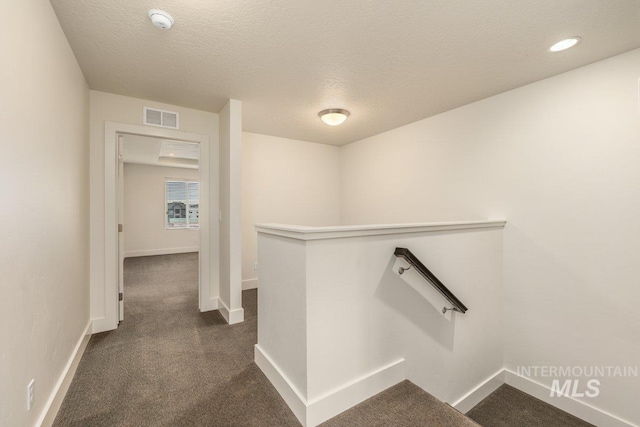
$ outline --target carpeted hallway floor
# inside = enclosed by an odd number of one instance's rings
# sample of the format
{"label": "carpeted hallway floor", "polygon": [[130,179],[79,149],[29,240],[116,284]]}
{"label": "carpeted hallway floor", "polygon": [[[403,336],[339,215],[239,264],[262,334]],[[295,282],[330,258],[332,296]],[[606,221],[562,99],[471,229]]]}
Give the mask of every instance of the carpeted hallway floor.
{"label": "carpeted hallway floor", "polygon": [[[134,258],[125,260],[125,319],[115,331],[93,335],[90,341],[54,424],[58,427],[173,426],[299,426],[298,421],[272,385],[253,362],[253,348],[257,338],[257,290],[243,291],[245,322],[229,327],[218,312],[200,313],[197,308],[198,278],[197,253]],[[322,427],[419,426],[450,427],[478,426],[474,422],[406,380],[324,423]],[[580,427],[588,425],[552,407],[540,406],[537,399],[500,388],[470,412],[470,416],[487,427],[555,426]]]}
{"label": "carpeted hallway floor", "polygon": [[54,425],[59,427],[140,426],[299,426],[297,420],[274,388],[253,362],[253,347],[257,338],[256,319],[257,291],[244,291],[243,298],[246,321],[229,327],[217,311],[202,313],[198,311],[198,280],[197,253],[131,258],[125,260],[125,319],[115,331],[97,334],[91,338]]}

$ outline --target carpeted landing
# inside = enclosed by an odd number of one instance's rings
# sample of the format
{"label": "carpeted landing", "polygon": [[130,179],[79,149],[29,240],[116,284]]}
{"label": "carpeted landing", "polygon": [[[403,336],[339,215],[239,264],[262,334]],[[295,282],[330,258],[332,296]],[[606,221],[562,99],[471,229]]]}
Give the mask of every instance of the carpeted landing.
{"label": "carpeted landing", "polygon": [[[229,327],[217,311],[204,313],[198,312],[198,254],[180,254],[125,259],[125,319],[116,330],[92,336],[54,424],[58,427],[146,426],[300,426],[296,418],[271,384],[253,362],[253,348],[257,338],[257,290],[243,291],[245,322]],[[406,380],[324,423],[323,427],[356,426],[478,426],[474,422]],[[537,399],[501,388],[471,411],[472,418],[486,426],[585,426],[553,407],[540,409]]]}
{"label": "carpeted landing", "polygon": [[516,426],[539,427],[594,427],[588,423],[506,384],[503,385],[473,408],[466,415],[485,427],[509,427]]}
{"label": "carpeted landing", "polygon": [[422,426],[445,427],[478,427],[478,424],[465,416],[452,407],[440,401],[409,381],[404,381],[388,389],[320,425],[324,427],[375,427],[392,426],[405,427]]}

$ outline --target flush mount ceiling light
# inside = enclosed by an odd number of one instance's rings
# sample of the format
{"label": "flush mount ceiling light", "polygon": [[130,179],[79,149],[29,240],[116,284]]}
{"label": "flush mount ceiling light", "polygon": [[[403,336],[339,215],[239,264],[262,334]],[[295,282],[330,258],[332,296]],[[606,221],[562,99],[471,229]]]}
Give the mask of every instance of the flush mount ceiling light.
{"label": "flush mount ceiling light", "polygon": [[148,11],[148,15],[153,25],[161,29],[170,29],[174,22],[174,19],[168,13],[161,10],[152,9]]}
{"label": "flush mount ceiling light", "polygon": [[342,124],[350,115],[349,111],[342,109],[327,109],[318,113],[318,114],[322,121],[328,125],[332,126],[336,126]]}
{"label": "flush mount ceiling light", "polygon": [[574,37],[568,38],[560,41],[556,43],[549,48],[549,51],[553,52],[557,52],[565,50],[570,48],[574,46],[580,42],[581,38],[576,36]]}

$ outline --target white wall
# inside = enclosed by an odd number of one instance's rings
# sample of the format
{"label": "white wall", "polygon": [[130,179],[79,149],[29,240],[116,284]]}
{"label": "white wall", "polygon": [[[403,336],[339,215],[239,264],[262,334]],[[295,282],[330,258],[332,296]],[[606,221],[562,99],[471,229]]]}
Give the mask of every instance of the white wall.
{"label": "white wall", "polygon": [[167,179],[181,179],[199,181],[199,172],[195,169],[133,164],[124,164],[124,235],[125,257],[129,257],[190,252],[198,251],[199,241],[199,231],[195,229],[166,229],[165,183]]}
{"label": "white wall", "polygon": [[[342,219],[343,223],[409,222],[504,217],[509,221],[504,234],[505,320],[505,367],[514,370],[519,365],[637,365],[640,358],[640,317],[638,313],[640,265],[638,261],[640,252],[640,119],[638,111],[638,79],[640,75],[640,50],[636,50],[345,146],[341,157]],[[640,390],[639,378],[603,378],[600,397],[585,400],[590,404],[639,424],[640,416],[636,403]],[[550,378],[534,379],[550,387]]]}
{"label": "white wall", "polygon": [[[90,254],[91,294],[91,317],[93,321],[93,332],[108,330],[112,326],[106,321],[105,280],[105,220],[104,216],[105,184],[105,121],[142,125],[143,111],[144,106],[178,112],[180,116],[180,131],[209,136],[209,145],[217,148],[209,150],[210,170],[209,180],[211,193],[210,207],[213,213],[210,217],[211,242],[217,242],[218,222],[215,214],[217,210],[218,168],[218,118],[217,114],[140,99],[105,93],[91,90],[90,95],[90,209],[91,213],[90,228],[91,250]],[[217,271],[217,248],[212,246],[210,266],[213,271]],[[217,297],[217,279],[211,277],[211,297]],[[157,131],[157,127],[149,126]]]}
{"label": "white wall", "polygon": [[[0,242],[0,384],[0,426],[31,426],[38,422],[89,322],[89,245],[88,126],[89,90],[48,0],[1,2],[0,11],[9,18],[0,28],[0,43],[3,64],[0,68],[0,139],[3,145],[0,160],[0,204]],[[27,383],[35,378],[35,402],[30,412],[26,410]]]}
{"label": "white wall", "polygon": [[220,293],[221,313],[230,325],[244,320],[244,311],[242,307],[242,280],[241,273],[242,251],[241,202],[241,166],[242,130],[242,106],[240,101],[230,99],[220,113],[220,168],[219,172],[220,183]]}
{"label": "white wall", "polygon": [[318,226],[323,225],[336,225],[340,223],[340,163],[338,147],[244,132],[242,138],[242,278],[244,288],[257,286],[258,271],[254,271],[254,264],[257,260],[257,234],[253,225],[260,223],[271,223],[294,224]]}
{"label": "white wall", "polygon": [[307,329],[307,259],[306,244],[302,241],[261,234],[259,238],[260,259],[265,267],[262,273],[265,285],[258,293],[258,316],[260,324],[258,328],[258,344],[265,354],[269,355],[302,398],[307,399],[308,356],[307,347],[308,338]]}
{"label": "white wall", "polygon": [[[503,303],[502,274],[502,230],[462,231],[380,236],[348,239],[334,239],[307,243],[307,299],[309,372],[308,397],[311,401],[334,389],[402,358],[406,360],[407,378],[443,401],[453,402],[503,367],[502,309]],[[420,276],[410,271],[401,276],[397,274],[399,266],[407,266],[406,262],[398,261],[393,254],[396,247],[406,247],[422,260],[469,309],[464,315],[442,315],[441,308],[451,306]]]}

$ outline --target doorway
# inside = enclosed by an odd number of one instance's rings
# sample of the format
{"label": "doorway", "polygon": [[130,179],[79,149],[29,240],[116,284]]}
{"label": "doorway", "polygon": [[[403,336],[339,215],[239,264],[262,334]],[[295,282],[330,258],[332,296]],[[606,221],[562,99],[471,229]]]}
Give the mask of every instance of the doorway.
{"label": "doorway", "polygon": [[[105,122],[105,254],[105,313],[103,330],[115,329],[124,313],[124,287],[122,262],[126,248],[125,225],[120,221],[125,213],[119,208],[125,204],[118,201],[120,194],[124,195],[124,189],[120,189],[121,178],[124,173],[124,166],[120,166],[124,150],[120,145],[128,137],[146,137],[182,143],[198,144],[198,177],[199,197],[197,209],[191,208],[192,219],[198,219],[198,307],[201,312],[218,309],[219,278],[217,273],[210,273],[219,271],[219,228],[218,221],[212,221],[210,211],[219,211],[217,174],[210,174],[210,164],[217,168],[218,162],[218,145],[216,140],[211,145],[209,136],[153,127],[110,122]],[[120,227],[124,233],[119,232]],[[123,292],[122,301],[120,296]]]}
{"label": "doorway", "polygon": [[[200,179],[199,170],[200,144],[163,138],[119,133],[118,138],[118,277],[119,291],[118,320],[124,320],[124,308],[129,286],[135,286],[137,298],[148,297],[159,288],[149,281],[164,282],[163,278],[172,277],[175,290],[179,288],[190,295],[198,289],[199,273],[197,256],[200,250],[199,234],[200,224]],[[150,275],[137,273],[141,268],[149,272],[154,269],[163,270],[153,280]],[[198,307],[197,297],[193,294],[193,308]],[[182,271],[174,278],[173,271]]]}

